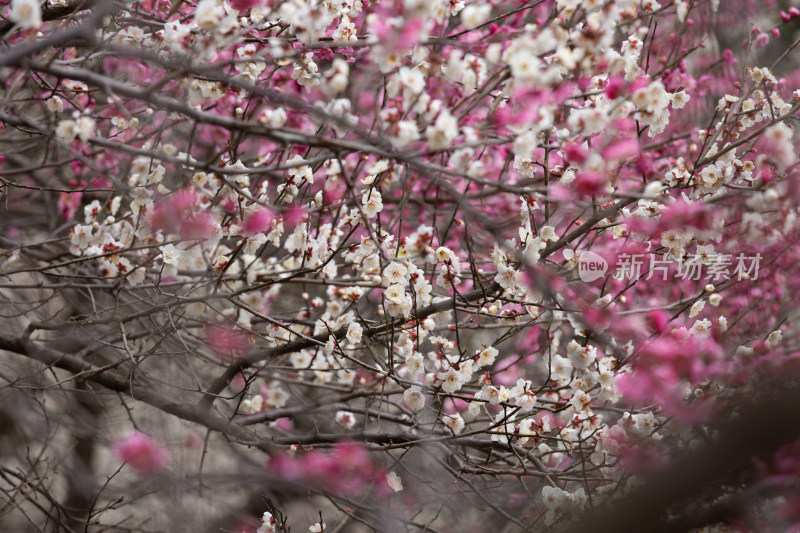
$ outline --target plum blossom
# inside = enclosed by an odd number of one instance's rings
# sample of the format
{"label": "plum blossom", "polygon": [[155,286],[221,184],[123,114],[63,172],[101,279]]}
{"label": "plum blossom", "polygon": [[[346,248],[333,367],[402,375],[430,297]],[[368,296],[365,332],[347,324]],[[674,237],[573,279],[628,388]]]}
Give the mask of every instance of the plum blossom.
{"label": "plum blossom", "polygon": [[407,285],[409,281],[408,276],[408,269],[403,264],[393,261],[384,268],[383,275],[384,282],[390,285],[393,284]]}
{"label": "plum blossom", "polygon": [[138,430],[128,435],[114,441],[111,446],[112,450],[118,458],[131,466],[141,475],[146,476],[154,474],[163,468],[168,462],[170,458],[169,452],[152,437]]}
{"label": "plum blossom", "polygon": [[337,422],[346,429],[350,429],[355,426],[356,420],[355,416],[352,413],[345,411],[337,411],[335,418]]}
{"label": "plum blossom", "polygon": [[450,369],[440,375],[439,378],[442,383],[442,390],[447,393],[453,393],[458,391],[464,385],[465,381],[463,374],[454,368],[451,367]]}
{"label": "plum blossom", "polygon": [[445,415],[441,418],[443,422],[453,433],[458,434],[462,432],[465,426],[465,423],[461,415],[457,414],[451,415]]}
{"label": "plum blossom", "polygon": [[41,9],[39,3],[35,0],[11,0],[11,9],[9,15],[10,20],[23,29],[39,28],[42,24]]}
{"label": "plum blossom", "polygon": [[407,120],[402,120],[395,123],[388,131],[389,140],[395,148],[402,148],[415,141],[420,138],[419,128],[415,122]]}
{"label": "plum blossom", "polygon": [[438,150],[447,146],[458,134],[458,126],[456,118],[451,115],[448,110],[442,110],[433,125],[427,128],[425,133],[431,150]]}
{"label": "plum blossom", "polygon": [[491,11],[491,5],[487,4],[468,4],[460,13],[461,23],[468,28],[473,28],[478,26],[487,20]]}
{"label": "plum blossom", "polygon": [[386,479],[387,483],[394,492],[399,492],[403,490],[403,484],[401,479],[395,472],[391,471],[386,474]]}
{"label": "plum blossom", "polygon": [[412,386],[404,391],[403,397],[404,401],[412,411],[419,411],[423,409],[425,405],[425,398],[424,394],[418,386]]}
{"label": "plum blossom", "polygon": [[348,328],[346,335],[347,340],[354,344],[358,344],[362,339],[363,327],[359,323],[355,322],[351,322]]}
{"label": "plum blossom", "polygon": [[180,264],[182,253],[183,252],[172,244],[167,244],[160,248],[162,255],[162,259],[165,265],[169,265],[178,268]]}
{"label": "plum blossom", "polygon": [[408,375],[413,379],[417,377],[421,373],[424,371],[424,361],[422,355],[418,353],[415,353],[407,358],[405,363]]}
{"label": "plum blossom", "polygon": [[204,30],[211,30],[221,22],[225,14],[223,8],[214,0],[202,0],[197,5],[197,7],[194,13],[194,18],[197,25]]}
{"label": "plum blossom", "polygon": [[86,142],[93,133],[95,125],[94,119],[87,117],[81,117],[77,120],[68,119],[60,121],[57,126],[56,131],[56,136],[66,142],[70,142],[78,138],[82,141]]}
{"label": "plum blossom", "polygon": [[[800,78],[781,36],[796,27],[800,9],[737,0],[713,17],[718,2],[631,0],[558,0],[514,7],[480,0],[316,1],[219,0],[118,2],[91,47],[75,45],[69,31],[103,7],[90,5],[60,21],[68,0],[9,0],[3,61],[0,171],[4,172],[3,296],[33,315],[12,317],[4,348],[35,354],[59,348],[59,331],[80,334],[115,356],[108,368],[84,348],[58,364],[79,368],[90,390],[112,386],[139,427],[142,400],[153,400],[155,415],[200,420],[219,434],[203,444],[203,454],[224,470],[262,456],[291,513],[283,515],[281,497],[268,502],[259,533],[295,528],[326,529],[321,515],[296,524],[295,499],[342,495],[354,503],[390,497],[392,519],[431,518],[431,528],[454,525],[473,479],[491,476],[494,506],[533,527],[558,530],[589,501],[600,507],[611,496],[637,490],[638,470],[712,444],[719,417],[739,412],[738,397],[754,403],[774,392],[761,384],[789,376],[798,363],[794,338],[800,230],[797,116]],[[113,444],[113,452],[145,476],[163,469],[169,456],[153,438],[139,433]],[[779,506],[787,528],[800,514],[800,497],[784,482],[800,471],[780,467],[781,499],[760,490],[752,528]],[[775,73],[742,46],[720,51],[719,29],[783,59]],[[612,271],[633,256],[644,259],[639,275],[586,277],[605,262]],[[452,503],[440,509],[408,476],[434,480]],[[444,457],[420,477],[406,462],[428,447]],[[325,520],[346,531],[341,512],[369,522],[380,514],[324,507]],[[748,495],[750,475],[708,497]],[[38,402],[31,424],[58,416],[50,402]],[[525,503],[531,478],[538,483],[539,516]],[[256,529],[255,515],[228,529]]]}
{"label": "plum blossom", "polygon": [[373,190],[365,192],[362,201],[363,209],[364,213],[368,219],[374,218],[377,214],[383,210],[382,198],[379,192],[373,189]]}
{"label": "plum blossom", "polygon": [[489,366],[493,365],[499,352],[496,348],[492,347],[488,347],[478,352],[477,358],[477,365],[480,367],[485,366]]}
{"label": "plum blossom", "polygon": [[517,271],[512,267],[500,263],[497,267],[498,271],[495,280],[499,285],[505,289],[513,290],[518,286],[521,280],[521,273]]}
{"label": "plum blossom", "polygon": [[256,533],[276,533],[278,524],[273,515],[269,512],[265,512],[262,517],[262,523],[257,530]]}

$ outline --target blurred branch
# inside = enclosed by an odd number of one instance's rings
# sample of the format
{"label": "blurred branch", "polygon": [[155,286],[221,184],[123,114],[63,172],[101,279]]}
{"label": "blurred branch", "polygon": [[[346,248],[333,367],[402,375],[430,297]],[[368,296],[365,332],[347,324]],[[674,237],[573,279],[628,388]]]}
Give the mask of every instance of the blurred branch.
{"label": "blurred branch", "polygon": [[60,352],[39,344],[25,337],[15,338],[0,334],[0,349],[27,356],[42,363],[69,371],[84,379],[114,391],[144,402],[181,419],[192,422],[268,452],[274,449],[271,443],[259,437],[253,432],[235,423],[201,408],[168,397],[162,394],[136,376],[123,376],[106,369],[87,363],[84,359],[73,354]]}
{"label": "blurred branch", "polygon": [[[731,405],[738,406],[735,420],[717,428],[716,437],[697,450],[680,453],[683,457],[654,472],[643,474],[644,484],[638,485],[622,498],[607,502],[584,514],[566,530],[572,533],[591,531],[595,533],[617,533],[621,531],[632,531],[652,533],[673,533],[686,530],[687,522],[680,520],[672,522],[667,518],[670,511],[681,517],[681,507],[695,502],[709,489],[734,482],[745,472],[752,469],[752,458],[775,452],[783,445],[800,438],[800,392],[795,381],[783,380],[772,383],[762,383],[767,397],[754,401],[750,398],[739,398],[740,402],[733,401]],[[693,513],[686,513],[694,528],[735,517],[742,510],[741,506],[721,504],[703,515],[708,524],[694,523]]]}
{"label": "blurred branch", "polygon": [[[46,5],[42,7],[41,12],[43,22],[58,20],[66,18],[74,14],[91,9],[101,0],[72,0],[63,5]],[[4,34],[14,27],[14,23],[9,19],[0,22],[0,35]]]}

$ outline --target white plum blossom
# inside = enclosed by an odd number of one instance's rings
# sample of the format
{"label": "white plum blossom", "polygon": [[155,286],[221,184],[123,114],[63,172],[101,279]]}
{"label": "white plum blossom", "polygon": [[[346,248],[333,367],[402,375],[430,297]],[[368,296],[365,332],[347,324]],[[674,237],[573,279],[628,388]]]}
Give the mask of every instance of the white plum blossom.
{"label": "white plum blossom", "polygon": [[[295,62],[292,74],[292,79],[296,80],[298,84],[304,87],[312,87],[318,85],[320,82],[319,68],[316,62],[313,61],[313,52],[309,52],[302,55],[299,61]],[[208,2],[213,0],[204,0]]]}
{"label": "white plum blossom", "polygon": [[403,86],[408,89],[411,93],[416,95],[421,93],[425,88],[425,79],[421,71],[417,69],[410,69],[406,67],[401,67],[398,73],[398,79]]}
{"label": "white plum blossom", "polygon": [[271,513],[265,511],[262,517],[262,523],[258,529],[257,529],[256,533],[276,533],[276,528],[279,525]]}
{"label": "white plum blossom", "polygon": [[419,128],[415,122],[408,120],[402,120],[395,123],[388,132],[388,139],[395,148],[402,148],[419,139],[420,135]]}
{"label": "white plum blossom", "polygon": [[86,142],[93,134],[95,126],[95,120],[89,117],[81,117],[77,120],[67,119],[59,122],[56,129],[56,136],[66,142],[70,142],[78,138],[82,141]]}
{"label": "white plum blossom", "polygon": [[583,370],[596,361],[596,348],[591,345],[582,346],[574,340],[568,344],[567,350],[569,359],[574,367]]}
{"label": "white plum blossom", "polygon": [[292,182],[296,184],[303,180],[307,181],[309,183],[313,184],[313,173],[311,168],[300,155],[296,155],[285,162],[292,167],[288,170],[288,174]]}
{"label": "white plum blossom", "polygon": [[465,382],[464,375],[453,367],[438,376],[442,384],[442,390],[447,393],[454,393],[461,389]]}
{"label": "white plum blossom", "polygon": [[362,201],[362,208],[364,213],[368,219],[374,218],[377,214],[383,210],[383,206],[381,194],[377,190],[373,189],[370,191],[365,192]]}
{"label": "white plum blossom", "polygon": [[266,127],[273,128],[280,128],[286,123],[287,117],[285,109],[281,107],[279,107],[272,109],[266,109],[262,111],[258,118],[259,122]]}
{"label": "white plum blossom", "polygon": [[505,289],[512,290],[517,288],[521,280],[521,273],[517,271],[512,267],[500,263],[497,267],[498,271],[495,280],[499,285]]}
{"label": "white plum blossom", "polygon": [[428,127],[425,133],[431,150],[438,150],[448,146],[458,134],[458,126],[456,118],[447,110],[443,109],[437,118],[434,124]]}
{"label": "white plum blossom", "polygon": [[492,6],[489,4],[479,4],[471,3],[463,8],[460,14],[462,24],[467,28],[474,28],[485,22],[488,18],[491,12]]}
{"label": "white plum blossom", "polygon": [[56,95],[48,99],[46,103],[48,110],[54,113],[59,113],[63,111],[64,107],[63,101],[60,97]]}
{"label": "white plum blossom", "polygon": [[391,284],[384,292],[384,297],[388,300],[394,302],[400,302],[405,298],[406,294],[404,286],[401,284]]}
{"label": "white plum blossom", "polygon": [[393,284],[408,285],[409,281],[408,276],[408,269],[403,264],[393,261],[383,269],[383,278],[384,282],[389,285]]}
{"label": "white plum blossom", "polygon": [[355,25],[346,14],[341,17],[340,24],[334,32],[332,37],[337,41],[353,41],[357,40],[357,30]]}
{"label": "white plum blossom", "polygon": [[346,338],[352,343],[357,344],[361,342],[363,329],[359,323],[354,321],[350,323],[346,334]]}
{"label": "white plum blossom", "polygon": [[712,323],[709,319],[703,319],[701,320],[697,320],[689,330],[689,333],[699,338],[704,339],[709,337],[711,333],[711,329]]}
{"label": "white plum blossom", "polygon": [[544,506],[550,511],[554,511],[562,508],[569,502],[569,493],[561,489],[547,485],[542,488],[542,498]]}
{"label": "white plum blossom", "polygon": [[675,109],[680,109],[684,107],[690,100],[690,95],[685,91],[683,90],[676,93],[671,94],[670,96],[672,107]]}
{"label": "white plum blossom", "polygon": [[346,61],[340,58],[335,58],[331,67],[325,73],[323,77],[323,88],[325,92],[331,95],[337,94],[342,92],[346,89],[349,82],[349,66]]}
{"label": "white plum blossom", "polygon": [[536,397],[534,393],[530,391],[526,391],[516,397],[515,400],[516,405],[520,407],[520,411],[523,413],[527,413],[532,411],[536,405]]}
{"label": "white plum blossom", "polygon": [[462,432],[465,426],[465,422],[463,418],[460,414],[454,414],[450,415],[442,415],[442,421],[453,433],[458,434]]}
{"label": "white plum blossom", "polygon": [[355,425],[356,419],[352,412],[345,411],[337,411],[335,418],[338,423],[345,428],[350,429]]}
{"label": "white plum blossom", "polygon": [[705,300],[698,300],[691,306],[689,314],[689,318],[693,318],[701,312],[705,306]]}
{"label": "white plum blossom", "polygon": [[569,380],[573,371],[573,367],[569,359],[556,354],[552,358],[550,366],[551,377],[556,380],[564,382]]}
{"label": "white plum blossom", "polygon": [[241,407],[245,412],[250,413],[257,413],[262,411],[264,405],[263,396],[258,393],[251,398],[246,399],[242,401]]}
{"label": "white plum blossom", "polygon": [[395,492],[399,492],[403,490],[403,485],[401,479],[395,472],[391,471],[386,474],[386,479],[388,486]]}
{"label": "white plum blossom", "polygon": [[168,244],[161,247],[162,257],[163,262],[168,265],[179,266],[182,253],[181,250],[177,249],[173,244]]}
{"label": "white plum blossom", "polygon": [[575,410],[579,412],[588,411],[590,404],[592,400],[590,396],[585,392],[581,390],[577,390],[573,395],[569,403]]}
{"label": "white plum blossom", "polygon": [[416,412],[422,410],[425,405],[425,395],[418,386],[412,386],[404,391],[403,398],[404,402],[408,405],[411,410]]}
{"label": "white plum blossom", "polygon": [[254,255],[267,241],[267,237],[263,233],[259,233],[248,238],[245,242],[243,249],[242,248],[243,253],[250,255]]}
{"label": "white plum blossom", "polygon": [[767,338],[767,344],[772,347],[774,347],[781,343],[782,339],[782,334],[781,330],[776,330],[771,332]]}
{"label": "white plum blossom", "polygon": [[202,0],[198,3],[194,13],[194,19],[196,24],[201,28],[205,30],[212,30],[218,25],[219,25],[225,15],[224,9],[218,4],[216,0]]}
{"label": "white plum blossom", "polygon": [[41,8],[39,4],[36,0],[11,0],[11,9],[9,15],[10,20],[16,24],[22,29],[38,28],[42,25]]}
{"label": "white plum blossom", "polygon": [[488,347],[478,352],[477,357],[477,364],[479,367],[490,366],[494,363],[497,356],[499,352],[496,348],[492,347]]}
{"label": "white plum blossom", "polygon": [[558,236],[555,232],[555,228],[551,226],[544,226],[540,228],[539,237],[544,241],[554,241],[558,240]]}
{"label": "white plum blossom", "polygon": [[409,378],[414,379],[421,373],[424,372],[424,360],[421,354],[415,353],[407,358],[405,362],[408,376]]}

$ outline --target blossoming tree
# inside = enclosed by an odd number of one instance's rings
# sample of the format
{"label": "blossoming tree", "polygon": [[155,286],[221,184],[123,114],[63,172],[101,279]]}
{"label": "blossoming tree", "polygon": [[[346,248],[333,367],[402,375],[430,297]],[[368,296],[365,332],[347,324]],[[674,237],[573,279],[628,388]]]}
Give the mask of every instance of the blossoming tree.
{"label": "blossoming tree", "polygon": [[0,295],[0,522],[5,530],[56,531],[677,531],[726,525],[754,531],[783,530],[800,521],[800,406],[797,345],[800,175],[794,131],[800,112],[800,66],[796,49],[800,10],[779,0],[374,0],[142,0],[13,0],[0,4]]}

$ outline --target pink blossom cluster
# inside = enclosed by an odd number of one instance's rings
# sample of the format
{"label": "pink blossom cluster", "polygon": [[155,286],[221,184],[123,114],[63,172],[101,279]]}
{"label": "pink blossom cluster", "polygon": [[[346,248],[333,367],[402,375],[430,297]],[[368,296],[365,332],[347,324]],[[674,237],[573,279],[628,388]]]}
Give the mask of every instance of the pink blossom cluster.
{"label": "pink blossom cluster", "polygon": [[270,458],[266,465],[266,470],[268,474],[289,482],[313,487],[326,492],[348,495],[356,495],[367,489],[371,490],[373,495],[386,498],[396,486],[396,474],[390,473],[374,464],[367,450],[361,443],[352,442],[337,442],[328,452],[313,450],[302,453],[276,455]]}
{"label": "pink blossom cluster", "polygon": [[111,448],[118,458],[128,464],[140,474],[145,476],[154,474],[163,468],[169,461],[170,455],[167,449],[146,433],[136,431],[113,442]]}

